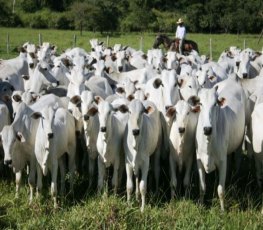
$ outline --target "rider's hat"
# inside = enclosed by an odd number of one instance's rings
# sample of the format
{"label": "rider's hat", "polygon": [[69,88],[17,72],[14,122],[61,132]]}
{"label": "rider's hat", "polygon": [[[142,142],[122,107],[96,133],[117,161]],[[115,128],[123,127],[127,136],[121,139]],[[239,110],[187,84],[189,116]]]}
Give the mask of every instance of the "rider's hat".
{"label": "rider's hat", "polygon": [[177,24],[182,24],[184,22],[182,18],[179,18],[178,22],[177,20]]}

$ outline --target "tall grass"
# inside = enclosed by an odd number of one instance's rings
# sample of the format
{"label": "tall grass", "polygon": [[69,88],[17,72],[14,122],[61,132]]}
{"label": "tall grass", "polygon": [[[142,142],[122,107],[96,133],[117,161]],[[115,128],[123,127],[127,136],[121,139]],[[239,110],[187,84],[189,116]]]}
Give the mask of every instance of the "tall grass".
{"label": "tall grass", "polygon": [[[16,48],[28,41],[37,44],[39,43],[39,34],[42,34],[42,40],[53,44],[58,47],[58,53],[61,53],[65,49],[73,47],[74,43],[74,35],[76,35],[76,46],[82,47],[88,51],[90,50],[89,40],[93,38],[97,38],[106,44],[107,40],[107,35],[101,35],[100,33],[96,33],[84,31],[81,37],[79,31],[62,30],[28,29],[22,28],[0,28],[0,58],[10,58],[17,55]],[[195,34],[189,33],[186,38],[198,42],[200,54],[210,55],[210,40],[211,38],[212,56],[213,60],[217,60],[222,51],[231,46],[237,46],[241,48],[248,47],[261,52],[263,45],[263,38],[258,44],[259,35],[253,35],[243,34],[239,35],[229,34]],[[145,52],[152,47],[156,34],[152,33],[134,33],[118,34],[116,33],[109,36],[109,46],[112,46],[117,43],[120,43],[124,45],[128,45],[136,49],[141,48],[141,38],[142,40],[142,48]],[[7,53],[7,37],[9,34],[10,47],[8,55]],[[167,34],[172,38],[175,34]]]}
{"label": "tall grass", "polygon": [[227,210],[223,213],[220,210],[219,200],[213,188],[212,196],[209,201],[205,206],[199,205],[197,198],[186,199],[178,195],[174,200],[163,199],[163,192],[158,195],[148,192],[147,199],[147,204],[144,213],[140,212],[139,203],[135,200],[134,195],[130,204],[127,204],[125,192],[116,195],[101,196],[87,190],[87,183],[82,183],[83,178],[76,182],[74,198],[68,195],[64,198],[59,198],[59,209],[54,209],[47,186],[43,193],[42,198],[34,200],[32,205],[28,205],[29,188],[24,177],[24,184],[21,189],[21,196],[17,199],[14,198],[15,192],[15,186],[13,181],[5,180],[0,180],[0,229],[262,229],[263,223],[263,218],[260,212],[260,199],[258,199],[259,192],[253,190],[253,186],[247,185],[240,187],[235,184],[228,186],[226,193],[226,198],[225,202]]}

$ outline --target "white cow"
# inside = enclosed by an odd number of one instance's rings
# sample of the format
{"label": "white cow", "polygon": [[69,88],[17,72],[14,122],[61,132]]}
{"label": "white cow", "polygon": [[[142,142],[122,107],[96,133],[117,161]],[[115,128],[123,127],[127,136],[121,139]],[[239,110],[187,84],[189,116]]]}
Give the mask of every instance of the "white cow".
{"label": "white cow", "polygon": [[[54,201],[54,207],[57,208],[57,180],[59,161],[63,160],[62,157],[65,152],[69,158],[70,184],[70,188],[73,193],[73,178],[75,170],[75,157],[76,149],[75,126],[75,122],[73,117],[67,110],[63,108],[59,108],[55,109],[51,107],[46,107],[40,112],[35,112],[31,114],[31,117],[35,119],[39,119],[39,122],[36,134],[35,143],[35,152],[36,158],[42,170],[44,175],[47,175],[48,169],[51,171],[51,195]],[[62,194],[64,191],[64,186],[65,174],[63,164],[60,164],[62,187]],[[42,189],[42,184],[41,183],[38,189]]]}
{"label": "white cow", "polygon": [[56,87],[59,83],[52,73],[50,66],[47,62],[42,61],[40,62],[39,62],[34,70],[34,72],[31,80],[31,77],[30,80],[30,90],[28,91],[38,94],[42,91],[40,90],[42,90],[50,86],[52,87]]}
{"label": "white cow", "polygon": [[[129,112],[129,118],[124,137],[125,162],[126,166],[127,182],[126,186],[127,192],[127,198],[128,202],[130,201],[132,190],[133,192],[133,173],[136,178],[136,196],[138,200],[139,194],[139,190],[141,195],[142,200],[141,211],[143,211],[145,206],[145,199],[147,187],[147,180],[150,161],[150,156],[155,155],[160,156],[161,140],[162,130],[160,119],[160,115],[158,110],[154,104],[149,101],[145,101],[141,102],[140,100],[136,99],[132,100],[128,106],[122,106],[121,110],[124,112]],[[141,177],[139,182],[139,174],[141,171]]]}
{"label": "white cow", "polygon": [[[49,105],[51,106],[57,104],[60,106],[65,106],[61,99],[53,95],[47,95],[42,97],[34,104],[30,106],[27,105],[23,102],[19,103],[13,123],[11,124],[9,128],[6,128],[4,134],[2,132],[2,141],[5,154],[5,162],[13,167],[14,167],[16,173],[20,173],[24,166],[26,161],[29,161],[30,163],[29,179],[28,180],[30,188],[30,195],[29,200],[31,204],[33,197],[33,190],[35,186],[36,166],[36,158],[34,152],[36,133],[38,125],[38,121],[33,120],[30,116],[33,112],[38,111]],[[19,188],[21,177],[21,173],[15,180]],[[38,176],[38,178],[38,188],[40,181]]]}
{"label": "white cow", "polygon": [[114,189],[114,193],[118,192],[117,191],[118,185],[121,180],[123,163],[124,158],[123,143],[123,138],[125,127],[127,122],[128,116],[127,114],[123,114],[115,110],[120,106],[127,103],[127,100],[123,99],[118,99],[110,103],[100,97],[95,97],[98,104],[98,109],[93,109],[93,115],[97,112],[99,117],[100,127],[98,136],[97,141],[97,149],[99,154],[98,161],[98,191],[101,192],[103,187],[103,183],[105,179],[105,170],[111,165],[113,165],[113,170],[112,185]]}
{"label": "white cow", "polygon": [[[263,173],[262,169],[263,161],[263,149],[262,144],[263,142],[262,127],[263,129],[262,122],[263,103],[262,90],[259,96],[258,94],[256,100],[256,104],[252,113],[251,118],[251,122],[252,140],[251,138],[253,149],[253,154],[255,162],[257,183],[260,189],[262,189],[263,183],[262,185]],[[263,207],[262,205],[261,213],[263,214]]]}
{"label": "white cow", "polygon": [[71,101],[76,105],[81,108],[81,118],[83,123],[84,133],[85,142],[88,153],[89,161],[89,187],[91,187],[92,183],[94,180],[95,165],[98,154],[97,147],[97,141],[99,130],[99,125],[100,127],[99,120],[97,112],[96,114],[92,113],[95,108],[96,111],[97,107],[95,103],[95,94],[88,90],[86,90],[82,92],[80,96],[74,96]]}
{"label": "white cow", "polygon": [[195,154],[195,137],[198,117],[198,113],[200,109],[199,105],[197,106],[192,106],[187,102],[183,100],[179,100],[175,106],[169,108],[167,112],[167,116],[169,116],[171,124],[170,141],[171,144],[170,149],[170,154],[169,159],[171,175],[171,180],[170,184],[171,188],[171,197],[173,198],[175,194],[175,190],[177,185],[177,181],[176,174],[177,168],[179,173],[182,173],[183,168],[185,168],[185,172],[184,176],[183,183],[185,190],[186,195],[189,191],[190,179],[190,175]]}
{"label": "white cow", "polygon": [[228,76],[225,69],[217,63],[215,62],[210,62],[200,66],[196,74],[197,75],[200,86],[206,88],[210,88],[214,86],[217,83],[227,78]]}
{"label": "white cow", "polygon": [[200,201],[203,202],[204,196],[206,190],[205,177],[205,172],[209,173],[217,168],[219,172],[219,184],[217,189],[220,200],[221,210],[224,210],[224,202],[225,186],[227,162],[227,154],[232,153],[241,147],[243,141],[245,128],[245,99],[244,92],[240,85],[235,81],[228,79],[220,83],[212,89],[202,89],[199,94],[201,109],[199,116],[196,133],[197,163],[200,180]]}

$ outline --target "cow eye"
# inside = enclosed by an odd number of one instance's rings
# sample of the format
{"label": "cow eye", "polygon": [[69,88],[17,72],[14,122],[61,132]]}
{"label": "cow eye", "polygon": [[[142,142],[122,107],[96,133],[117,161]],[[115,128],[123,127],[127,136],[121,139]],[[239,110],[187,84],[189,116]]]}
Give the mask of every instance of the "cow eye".
{"label": "cow eye", "polygon": [[189,84],[189,88],[192,88],[191,84],[190,86]]}

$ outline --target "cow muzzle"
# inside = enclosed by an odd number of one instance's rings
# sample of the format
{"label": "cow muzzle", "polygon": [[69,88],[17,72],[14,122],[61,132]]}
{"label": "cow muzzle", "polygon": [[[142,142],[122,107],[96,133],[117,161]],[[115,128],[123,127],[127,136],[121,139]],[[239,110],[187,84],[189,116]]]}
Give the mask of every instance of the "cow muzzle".
{"label": "cow muzzle", "polygon": [[10,166],[12,165],[12,160],[11,159],[9,160],[5,160],[4,163],[5,165]]}
{"label": "cow muzzle", "polygon": [[248,74],[246,73],[241,74],[243,75],[243,78],[247,78],[248,76]]}
{"label": "cow muzzle", "polygon": [[48,135],[48,139],[52,139],[54,136],[54,134],[52,133],[48,133],[47,137]]}
{"label": "cow muzzle", "polygon": [[204,127],[204,135],[208,136],[211,135],[212,131],[212,127]]}
{"label": "cow muzzle", "polygon": [[140,130],[138,129],[133,129],[132,132],[134,136],[138,136],[140,134]]}
{"label": "cow muzzle", "polygon": [[101,127],[100,130],[101,132],[105,133],[106,131],[106,127]]}
{"label": "cow muzzle", "polygon": [[185,128],[183,127],[179,127],[178,130],[180,134],[183,134],[185,132]]}
{"label": "cow muzzle", "polygon": [[121,66],[119,67],[118,68],[119,72],[122,72],[123,71],[123,67]]}
{"label": "cow muzzle", "polygon": [[83,115],[84,121],[88,121],[89,119],[89,115],[85,114],[84,117]]}

